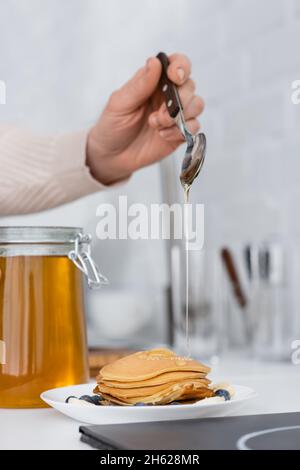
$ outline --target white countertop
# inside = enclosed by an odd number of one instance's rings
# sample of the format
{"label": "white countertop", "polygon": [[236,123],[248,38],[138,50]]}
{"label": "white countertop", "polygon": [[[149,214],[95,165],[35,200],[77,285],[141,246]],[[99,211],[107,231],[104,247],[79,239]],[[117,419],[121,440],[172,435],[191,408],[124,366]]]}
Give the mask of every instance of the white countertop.
{"label": "white countertop", "polygon": [[[212,377],[214,381],[229,381],[237,384],[250,386],[258,392],[258,397],[246,403],[236,414],[244,415],[249,414],[290,412],[300,411],[300,367],[287,363],[263,363],[245,359],[236,359],[236,357],[228,357],[220,361],[219,365],[215,365]],[[51,409],[25,410],[0,409],[0,449],[4,450],[15,449],[68,449],[72,450],[89,449],[85,444],[81,443],[78,430],[80,423],[72,420]]]}

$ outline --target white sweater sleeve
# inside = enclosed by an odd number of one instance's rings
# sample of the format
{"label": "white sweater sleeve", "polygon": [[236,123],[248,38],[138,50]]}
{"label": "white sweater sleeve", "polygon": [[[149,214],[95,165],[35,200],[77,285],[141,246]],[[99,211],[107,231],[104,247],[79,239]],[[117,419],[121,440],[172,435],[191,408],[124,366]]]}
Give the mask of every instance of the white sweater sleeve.
{"label": "white sweater sleeve", "polygon": [[0,125],[0,216],[27,213],[40,211],[66,203],[91,193],[102,190],[105,186],[95,180],[91,175],[89,169],[86,165],[86,150],[87,132],[80,132],[58,136],[38,136],[17,128]]}

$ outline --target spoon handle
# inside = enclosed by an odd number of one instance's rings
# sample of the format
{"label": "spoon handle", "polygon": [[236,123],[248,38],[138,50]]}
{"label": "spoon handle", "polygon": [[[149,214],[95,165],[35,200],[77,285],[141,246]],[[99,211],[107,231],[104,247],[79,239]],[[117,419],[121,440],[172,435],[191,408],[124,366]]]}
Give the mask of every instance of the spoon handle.
{"label": "spoon handle", "polygon": [[168,57],[164,52],[160,52],[157,57],[160,61],[162,65],[162,72],[159,84],[159,88],[164,98],[169,115],[174,119],[176,119],[182,109],[182,105],[179,97],[177,88],[175,84],[168,78],[167,71],[169,65],[169,61]]}

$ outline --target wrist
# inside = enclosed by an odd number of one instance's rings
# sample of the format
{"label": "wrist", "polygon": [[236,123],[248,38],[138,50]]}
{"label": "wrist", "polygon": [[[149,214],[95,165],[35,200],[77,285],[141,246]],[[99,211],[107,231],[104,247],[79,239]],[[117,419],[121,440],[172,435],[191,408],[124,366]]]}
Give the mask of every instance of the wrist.
{"label": "wrist", "polygon": [[86,149],[86,163],[90,170],[92,176],[99,182],[105,185],[111,185],[127,179],[131,176],[131,172],[127,169],[122,167],[121,158],[117,155],[108,155],[106,151],[101,146],[98,139],[95,138],[93,134],[93,128],[88,134]]}

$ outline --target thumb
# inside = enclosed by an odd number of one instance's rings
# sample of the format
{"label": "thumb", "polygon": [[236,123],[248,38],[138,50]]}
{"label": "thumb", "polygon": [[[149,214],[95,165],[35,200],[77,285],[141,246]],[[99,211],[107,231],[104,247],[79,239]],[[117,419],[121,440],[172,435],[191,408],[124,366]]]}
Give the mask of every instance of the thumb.
{"label": "thumb", "polygon": [[161,74],[161,65],[159,60],[155,57],[151,57],[143,68],[138,71],[130,80],[119,89],[118,94],[118,107],[124,111],[129,112],[135,110],[146,102],[154,92],[159,82]]}

